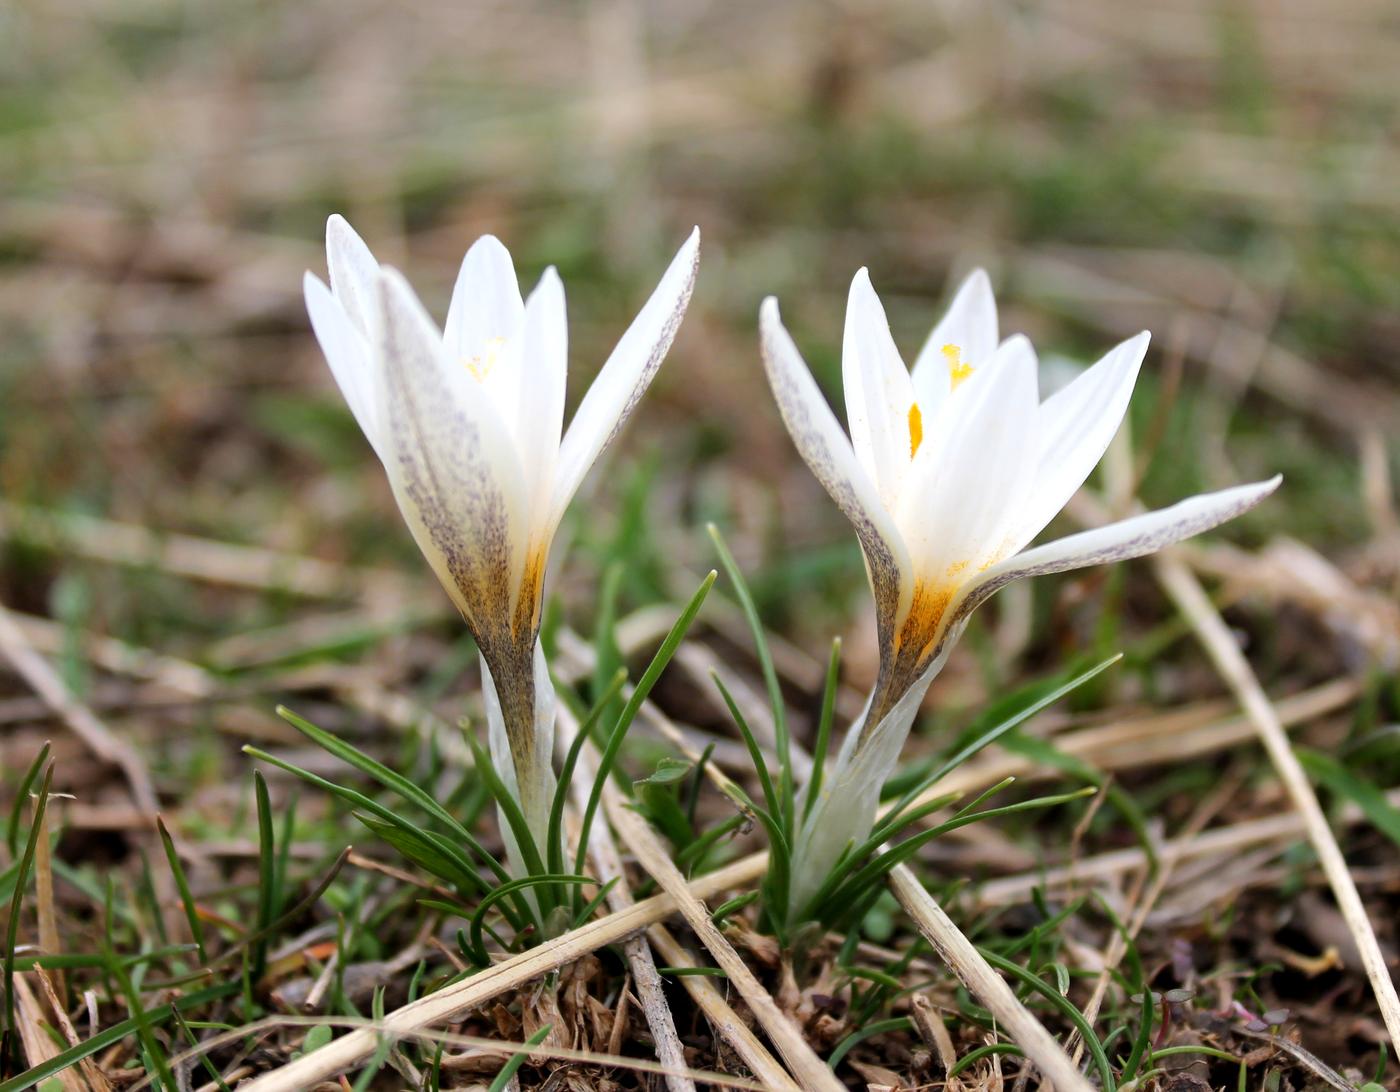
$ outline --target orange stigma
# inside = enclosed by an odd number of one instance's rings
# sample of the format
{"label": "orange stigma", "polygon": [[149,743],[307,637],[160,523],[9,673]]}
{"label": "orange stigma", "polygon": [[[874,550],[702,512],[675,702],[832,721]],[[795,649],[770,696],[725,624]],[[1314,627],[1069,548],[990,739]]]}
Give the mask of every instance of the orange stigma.
{"label": "orange stigma", "polygon": [[941,351],[948,363],[950,382],[950,389],[956,389],[958,385],[971,376],[974,368],[963,360],[960,347],[952,343],[943,345]]}
{"label": "orange stigma", "polygon": [[922,414],[917,402],[913,402],[909,408],[908,419],[910,438],[910,455],[911,459],[915,456],[922,442],[923,437]]}

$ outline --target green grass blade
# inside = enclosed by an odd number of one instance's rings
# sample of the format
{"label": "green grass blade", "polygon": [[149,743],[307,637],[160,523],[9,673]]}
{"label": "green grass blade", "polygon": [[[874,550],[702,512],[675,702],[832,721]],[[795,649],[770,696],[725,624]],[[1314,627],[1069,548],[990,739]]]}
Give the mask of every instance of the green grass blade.
{"label": "green grass blade", "polygon": [[610,774],[627,731],[642,705],[684,638],[717,577],[713,569],[704,579],[673,625],[627,701],[612,730],[603,751],[582,819],[574,868],[574,873],[582,873],[592,826],[606,781]]}
{"label": "green grass blade", "polygon": [[484,944],[483,929],[486,914],[498,902],[522,891],[533,888],[559,884],[597,884],[597,880],[582,875],[560,874],[539,874],[521,878],[502,885],[483,898],[470,920],[469,939],[472,952],[479,955],[482,966],[489,966],[490,960]]}
{"label": "green grass blade", "polygon": [[569,748],[562,766],[551,808],[549,827],[551,835],[549,850],[548,870],[553,873],[564,872],[563,816],[574,771],[583,746],[591,737],[594,726],[622,688],[627,676],[626,667],[619,666],[580,726]]}
{"label": "green grass blade", "polygon": [[599,890],[573,919],[572,928],[579,928],[591,918],[595,912],[603,903],[607,896],[620,880],[620,877],[614,877],[601,886]]}
{"label": "green grass blade", "polygon": [[[531,876],[540,876],[546,872],[539,849],[519,802],[505,784],[496,770],[487,750],[470,730],[464,727],[464,733],[472,750],[477,767],[485,780],[489,791],[503,814],[524,859],[522,865]],[[545,887],[539,893],[541,910],[546,916],[556,902],[549,888]]]}
{"label": "green grass blade", "polygon": [[1311,749],[1295,748],[1296,755],[1311,778],[1338,796],[1354,803],[1374,826],[1400,847],[1400,810],[1390,803],[1383,791],[1354,773],[1333,757]]}
{"label": "green grass blade", "polygon": [[964,734],[968,741],[906,792],[886,815],[887,825],[929,787],[994,741],[1121,660],[1121,653],[1067,679],[1063,675],[1029,686],[993,704]]}
{"label": "green grass blade", "polygon": [[716,525],[712,523],[706,528],[714,543],[726,575],[734,585],[736,595],[755,642],[755,650],[768,694],[773,715],[775,747],[779,764],[779,781],[781,808],[776,814],[780,814],[785,831],[794,829],[794,784],[791,755],[791,745],[783,697],[764,629],[749,587]]}
{"label": "green grass blade", "polygon": [[165,854],[179,893],[183,909],[201,964],[207,964],[207,954],[205,948],[203,930],[194,898],[186,874],[180,861],[172,838],[161,817],[158,816],[156,821]]}
{"label": "green grass blade", "polygon": [[1076,1027],[1085,1046],[1089,1051],[1099,1075],[1101,1088],[1109,1092],[1114,1092],[1117,1086],[1110,1064],[1101,1042],[1090,1023],[1076,1006],[1053,987],[1022,966],[996,953],[983,948],[978,949],[986,959],[994,967],[1015,978],[1042,996],[1058,1011]]}
{"label": "green grass blade", "polygon": [[[0,1083],[0,1092],[23,1092],[90,1057],[102,1052],[138,1030],[138,1021],[133,1017],[112,1026],[79,1043],[60,1052],[52,1058]],[[154,1027],[171,1018],[177,1007],[187,1011],[227,998],[238,993],[241,987],[237,981],[230,981],[182,996],[177,1001],[158,1006],[142,1013],[148,1027]]]}
{"label": "green grass blade", "polygon": [[[782,803],[773,784],[758,742],[732,695],[718,674],[712,671],[711,677],[722,696],[747,748],[764,797],[765,806],[771,815],[782,825],[783,821]],[[789,835],[792,828],[784,826],[784,835]]]}
{"label": "green grass blade", "polygon": [[846,1036],[833,1050],[828,1060],[828,1065],[834,1072],[849,1051],[865,1040],[881,1034],[910,1029],[914,1026],[910,1017],[897,1017],[872,1023]]}
{"label": "green grass blade", "polygon": [[18,856],[19,850],[19,833],[24,802],[28,799],[31,788],[45,765],[51,750],[51,742],[45,741],[20,783],[9,814],[6,838],[11,858]]}
{"label": "green grass blade", "polygon": [[[478,876],[470,859],[453,843],[433,832],[414,827],[402,816],[356,790],[338,784],[251,745],[244,745],[244,753],[292,774],[312,785],[345,800],[354,807],[371,814],[390,824],[413,831],[428,839],[456,862],[464,875],[476,877],[475,883],[480,894],[490,890],[486,882]],[[492,857],[493,871],[503,883],[512,878],[502,865]]]}
{"label": "green grass blade", "polygon": [[833,639],[824,686],[823,698],[813,753],[813,764],[806,788],[806,801],[803,818],[804,822],[820,792],[834,721],[835,703],[839,682],[839,671],[842,642],[839,636]]}
{"label": "green grass blade", "polygon": [[509,875],[469,831],[431,795],[410,779],[392,770],[363,752],[310,722],[283,706],[279,706],[277,712],[281,717],[330,753],[421,808],[428,814],[442,823],[473,852],[477,854],[504,881],[510,879]]}
{"label": "green grass blade", "polygon": [[[11,899],[5,942],[3,971],[5,998],[5,1030],[17,1039],[18,1026],[16,1022],[14,996],[15,948],[17,944],[21,907],[29,875],[37,850],[38,842],[44,831],[43,820],[52,785],[54,767],[51,763],[45,768],[35,804],[34,815],[21,859]],[[0,1058],[0,1064],[6,1063],[6,1059]]]}
{"label": "green grass blade", "polygon": [[[512,1079],[528,1057],[528,1051],[522,1051],[513,1055],[501,1069],[489,1087],[487,1092],[504,1092]],[[552,1024],[546,1024],[539,1028],[524,1044],[529,1047],[537,1046],[545,1040],[552,1029]]]}
{"label": "green grass blade", "polygon": [[[276,855],[273,819],[266,781],[261,772],[254,769],[254,782],[258,832],[259,860],[259,895],[257,905],[255,931],[266,934],[276,916]],[[251,977],[255,980],[260,978],[266,966],[267,938],[256,943],[251,950]]]}

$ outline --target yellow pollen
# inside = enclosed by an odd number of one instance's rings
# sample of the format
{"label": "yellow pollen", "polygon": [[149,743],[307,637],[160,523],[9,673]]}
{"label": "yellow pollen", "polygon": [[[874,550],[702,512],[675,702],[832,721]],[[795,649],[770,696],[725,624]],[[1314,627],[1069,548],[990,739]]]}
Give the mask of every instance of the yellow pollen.
{"label": "yellow pollen", "polygon": [[951,389],[956,389],[958,385],[972,375],[973,369],[971,365],[963,361],[960,347],[954,344],[945,344],[941,350],[948,363]]}
{"label": "yellow pollen", "polygon": [[911,404],[908,415],[908,419],[910,438],[910,455],[911,459],[916,455],[923,438],[922,414],[917,402]]}
{"label": "yellow pollen", "polygon": [[498,361],[501,350],[505,343],[505,338],[497,336],[489,340],[486,344],[484,353],[464,360],[465,367],[477,381],[484,381]]}

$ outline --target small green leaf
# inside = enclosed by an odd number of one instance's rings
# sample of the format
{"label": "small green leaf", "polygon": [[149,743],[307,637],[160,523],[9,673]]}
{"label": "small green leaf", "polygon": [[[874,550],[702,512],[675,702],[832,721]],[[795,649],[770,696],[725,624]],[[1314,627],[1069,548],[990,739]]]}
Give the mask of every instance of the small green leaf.
{"label": "small green leaf", "polygon": [[1295,748],[1298,759],[1312,778],[1335,794],[1354,803],[1378,829],[1395,843],[1400,846],[1400,810],[1390,803],[1383,792],[1373,784],[1353,772],[1332,757],[1310,749]]}

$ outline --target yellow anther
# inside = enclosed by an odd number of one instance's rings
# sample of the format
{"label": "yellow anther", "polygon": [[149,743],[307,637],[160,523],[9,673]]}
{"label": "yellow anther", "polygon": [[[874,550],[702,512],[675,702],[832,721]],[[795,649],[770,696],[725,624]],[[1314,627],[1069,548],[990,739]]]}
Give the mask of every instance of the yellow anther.
{"label": "yellow anther", "polygon": [[464,361],[465,366],[472,376],[479,381],[484,381],[498,361],[501,350],[505,343],[505,338],[497,336],[489,340],[486,344],[484,353],[472,357]]}
{"label": "yellow anther", "polygon": [[917,402],[911,404],[908,414],[908,419],[910,438],[910,455],[911,459],[916,455],[923,438],[922,414]]}
{"label": "yellow anther", "polygon": [[948,364],[950,380],[950,389],[956,389],[959,384],[971,376],[974,370],[971,365],[963,361],[960,347],[952,343],[943,345],[941,350]]}

